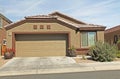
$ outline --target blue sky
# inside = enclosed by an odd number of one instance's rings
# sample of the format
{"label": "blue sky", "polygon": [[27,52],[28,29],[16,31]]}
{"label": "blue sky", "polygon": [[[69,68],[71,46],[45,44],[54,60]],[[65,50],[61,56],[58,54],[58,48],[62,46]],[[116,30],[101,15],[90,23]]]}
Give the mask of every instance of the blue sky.
{"label": "blue sky", "polygon": [[95,24],[107,26],[107,28],[114,27],[112,26],[120,25],[120,0],[0,0],[0,13],[4,14],[7,17],[14,22],[15,22],[22,19],[26,16],[35,15],[44,14],[48,14],[55,11],[58,11],[74,18],[87,23],[91,24]]}

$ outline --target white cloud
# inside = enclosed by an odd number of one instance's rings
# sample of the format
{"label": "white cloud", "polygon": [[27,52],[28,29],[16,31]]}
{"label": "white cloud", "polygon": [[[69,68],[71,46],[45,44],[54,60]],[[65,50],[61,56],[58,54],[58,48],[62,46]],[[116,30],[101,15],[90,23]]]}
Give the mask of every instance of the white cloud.
{"label": "white cloud", "polygon": [[115,0],[104,0],[106,1],[99,2],[95,4],[88,4],[87,6],[85,5],[86,6],[79,8],[81,9],[77,9],[71,13],[73,14],[71,15],[79,16],[83,16],[81,17],[86,16],[91,16],[95,15],[93,16],[98,15],[104,13],[110,12],[109,11],[108,5],[110,7],[109,5]]}

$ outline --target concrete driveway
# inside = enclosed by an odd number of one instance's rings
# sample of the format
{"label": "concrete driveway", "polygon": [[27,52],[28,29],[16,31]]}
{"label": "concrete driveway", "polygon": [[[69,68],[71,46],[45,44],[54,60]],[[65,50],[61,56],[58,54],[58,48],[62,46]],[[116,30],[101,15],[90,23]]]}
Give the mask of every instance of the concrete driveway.
{"label": "concrete driveway", "polygon": [[74,67],[72,66],[77,67],[81,67],[77,64],[76,64],[75,60],[73,58],[69,57],[16,57],[12,59],[8,62],[2,67],[0,69],[1,73],[3,71],[20,71],[33,70],[48,69],[54,69],[65,68]]}
{"label": "concrete driveway", "polygon": [[116,70],[120,69],[120,62],[104,62],[100,63],[102,62],[88,63],[76,63],[74,59],[70,57],[28,57],[24,58],[26,57],[18,58],[20,57],[16,57],[14,58],[9,61],[3,66],[0,69],[0,76],[13,75],[18,75],[33,74],[42,74],[57,73],[61,73],[76,72],[94,71],[103,70]]}

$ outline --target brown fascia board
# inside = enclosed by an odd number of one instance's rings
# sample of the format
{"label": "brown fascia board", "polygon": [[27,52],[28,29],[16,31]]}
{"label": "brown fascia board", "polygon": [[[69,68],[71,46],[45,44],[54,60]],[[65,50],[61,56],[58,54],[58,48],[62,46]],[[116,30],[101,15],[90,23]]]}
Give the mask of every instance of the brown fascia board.
{"label": "brown fascia board", "polygon": [[0,12],[0,17],[1,17],[9,23],[12,23],[12,21],[10,20],[2,14]]}
{"label": "brown fascia board", "polygon": [[86,23],[73,18],[61,13],[56,11],[56,12],[51,13],[48,15],[57,15],[62,16],[62,17],[70,20],[75,22],[79,24],[86,24]]}
{"label": "brown fascia board", "polygon": [[38,18],[40,19],[34,19],[30,18],[28,19],[24,19],[14,23],[9,24],[5,26],[5,29],[8,30],[13,28],[26,22],[33,22],[31,23],[40,22],[56,22],[71,28],[75,30],[78,29],[76,27],[70,24],[64,22],[56,19],[57,18],[53,18],[45,19],[47,18],[42,19]]}
{"label": "brown fascia board", "polygon": [[80,27],[79,30],[82,31],[89,31],[87,30],[92,31],[104,31],[106,27],[96,27],[92,26],[94,27]]}
{"label": "brown fascia board", "polygon": [[29,22],[50,22],[51,23],[56,22],[62,24],[60,25],[64,25],[71,28],[76,30],[77,28],[78,27],[74,25],[63,21],[55,17],[56,18],[52,17],[54,18],[28,18],[26,19],[28,23]]}
{"label": "brown fascia board", "polygon": [[61,24],[62,25],[69,27],[75,30],[79,29],[75,26],[73,25],[72,25],[60,20],[56,20],[56,22]]}
{"label": "brown fascia board", "polygon": [[16,27],[16,26],[26,22],[25,18],[24,20],[21,20],[17,22],[9,24],[5,26],[4,26],[6,30],[12,29],[12,28]]}

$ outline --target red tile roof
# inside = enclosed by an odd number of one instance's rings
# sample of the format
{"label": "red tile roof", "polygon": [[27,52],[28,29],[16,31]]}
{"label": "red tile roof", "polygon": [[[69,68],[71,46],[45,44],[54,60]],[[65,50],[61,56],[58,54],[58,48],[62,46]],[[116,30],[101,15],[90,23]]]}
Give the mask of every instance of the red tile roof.
{"label": "red tile roof", "polygon": [[51,16],[58,15],[63,16],[68,19],[76,21],[78,23],[82,24],[86,24],[86,23],[73,18],[66,15],[62,13],[56,11],[56,12],[51,13],[48,15],[53,15]]}
{"label": "red tile roof", "polygon": [[118,25],[114,27],[109,29],[105,30],[105,33],[108,33],[113,32],[119,30],[120,30],[120,25]]}
{"label": "red tile roof", "polygon": [[34,16],[28,16],[24,18],[28,19],[32,19],[43,18],[56,18],[58,17],[47,15],[36,15]]}
{"label": "red tile roof", "polygon": [[[56,20],[70,25],[76,28],[90,27],[91,28],[96,27],[94,28],[98,27],[102,28],[101,27],[105,28],[105,26],[97,25],[84,23],[75,19],[68,16],[60,13],[59,12],[56,12],[52,13],[48,15],[43,15],[29,16],[25,17],[25,19],[19,21],[5,26],[5,28],[12,28],[8,26],[14,26],[12,25],[16,26],[15,25],[20,23],[23,22],[24,22],[28,19],[56,19]],[[72,23],[68,21],[58,17],[58,16],[55,15],[57,14],[62,16],[66,16],[63,18],[67,18],[69,21],[71,19],[75,21],[75,23],[72,22]]]}

